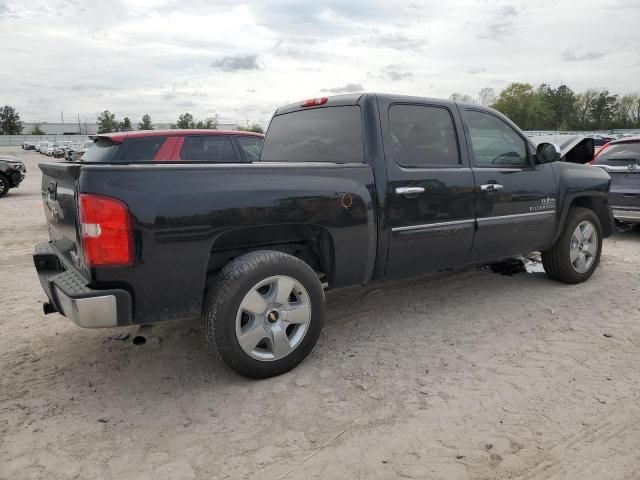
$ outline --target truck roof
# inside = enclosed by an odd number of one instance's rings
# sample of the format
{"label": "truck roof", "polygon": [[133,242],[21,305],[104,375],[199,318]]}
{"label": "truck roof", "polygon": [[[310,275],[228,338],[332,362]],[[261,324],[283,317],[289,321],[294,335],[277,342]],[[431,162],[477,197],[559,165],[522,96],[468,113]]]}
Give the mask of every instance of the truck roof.
{"label": "truck roof", "polygon": [[[379,93],[367,92],[369,93],[356,93],[306,99],[277,108],[274,115],[279,115],[305,109],[319,108],[335,106],[342,106],[357,105],[361,103],[363,97],[372,96],[383,98],[390,98],[395,101],[404,102],[418,101],[423,102],[431,100],[436,101],[439,103],[448,102],[455,105],[456,101],[441,99],[437,99],[430,97],[415,96]],[[482,106],[473,104],[467,104],[460,102],[456,103],[463,106],[467,105],[479,108],[483,108]]]}

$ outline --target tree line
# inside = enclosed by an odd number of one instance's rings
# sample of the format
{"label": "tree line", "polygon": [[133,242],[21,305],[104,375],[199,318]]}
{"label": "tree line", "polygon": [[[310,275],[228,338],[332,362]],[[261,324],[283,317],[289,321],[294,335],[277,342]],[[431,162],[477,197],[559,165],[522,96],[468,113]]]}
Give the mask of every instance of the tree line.
{"label": "tree line", "polygon": [[[24,123],[20,120],[20,116],[14,107],[6,105],[0,108],[0,135],[18,135],[23,133]],[[121,121],[116,120],[116,115],[108,110],[104,110],[97,118],[98,133],[107,133],[133,130],[131,119],[125,116]],[[196,122],[191,114],[187,112],[180,115],[175,124],[170,124],[171,128],[188,129],[217,129],[217,120],[210,118]],[[154,128],[150,115],[144,114],[137,126],[137,130],[153,130]],[[255,123],[247,126],[238,126],[239,130],[264,133],[262,128],[259,124]],[[36,135],[44,135],[45,133],[37,123],[29,134]]]}
{"label": "tree line", "polygon": [[[133,130],[131,121],[128,117],[124,117],[122,121],[116,121],[116,115],[105,109],[97,118],[98,133],[108,133],[112,132]],[[217,120],[213,118],[208,118],[204,120],[195,120],[192,114],[186,112],[179,115],[175,123],[170,124],[170,128],[175,129],[217,129]],[[150,115],[145,114],[137,125],[137,130],[153,130],[154,128]],[[238,129],[241,130],[263,133],[263,129],[259,124],[255,123],[250,126],[244,127],[238,125]]]}
{"label": "tree line", "polygon": [[631,129],[640,128],[640,97],[639,93],[613,94],[608,90],[587,89],[583,92],[577,93],[565,84],[554,88],[545,83],[535,87],[528,83],[512,83],[496,95],[492,88],[481,88],[477,98],[464,94],[454,93],[449,98],[453,100],[487,105],[503,113],[524,130],[556,130],[565,131]]}

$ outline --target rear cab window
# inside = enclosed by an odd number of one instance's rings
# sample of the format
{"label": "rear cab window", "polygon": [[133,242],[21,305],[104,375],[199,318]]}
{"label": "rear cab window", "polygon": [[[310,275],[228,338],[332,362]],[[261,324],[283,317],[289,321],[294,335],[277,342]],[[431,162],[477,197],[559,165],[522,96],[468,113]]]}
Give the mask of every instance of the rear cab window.
{"label": "rear cab window", "polygon": [[603,150],[595,158],[594,164],[599,165],[605,165],[615,167],[627,167],[630,165],[640,165],[640,142],[625,142],[621,143],[611,144],[603,148]]}
{"label": "rear cab window", "polygon": [[333,106],[306,110],[301,110],[274,116],[269,126],[260,157],[261,162],[318,162],[341,163],[364,163],[362,121],[359,106]]}
{"label": "rear cab window", "polygon": [[82,158],[82,162],[109,163],[124,163],[151,162],[166,139],[166,136],[149,136],[151,137],[131,138],[126,139],[121,143],[116,143],[107,138],[102,138],[98,137],[94,142],[94,146],[88,149],[84,154]]}

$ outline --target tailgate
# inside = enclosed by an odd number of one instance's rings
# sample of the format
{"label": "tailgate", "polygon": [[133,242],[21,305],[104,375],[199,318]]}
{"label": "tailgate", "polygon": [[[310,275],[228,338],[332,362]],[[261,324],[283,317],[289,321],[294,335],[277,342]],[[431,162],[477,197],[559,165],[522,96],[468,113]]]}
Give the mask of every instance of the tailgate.
{"label": "tailgate", "polygon": [[78,229],[78,204],[77,200],[78,190],[78,181],[81,165],[77,164],[51,164],[46,163],[38,165],[42,172],[42,195],[45,213],[49,230],[49,237],[53,246],[61,255],[68,265],[72,266],[88,280],[90,275],[83,258],[82,244],[80,240]]}
{"label": "tailgate", "polygon": [[629,207],[640,208],[640,168],[613,168],[609,167],[607,170],[612,179],[611,184],[611,188],[609,198],[609,202],[613,208],[618,207]]}

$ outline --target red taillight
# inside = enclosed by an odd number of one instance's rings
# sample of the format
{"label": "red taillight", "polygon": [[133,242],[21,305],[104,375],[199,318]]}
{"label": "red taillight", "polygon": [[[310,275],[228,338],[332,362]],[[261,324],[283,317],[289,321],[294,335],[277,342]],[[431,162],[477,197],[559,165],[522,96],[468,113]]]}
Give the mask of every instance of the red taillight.
{"label": "red taillight", "polygon": [[301,107],[310,107],[322,105],[328,102],[328,97],[322,97],[320,98],[315,98],[306,100],[301,103]]}
{"label": "red taillight", "polygon": [[609,143],[604,144],[600,149],[594,156],[592,160],[588,162],[589,165],[593,165],[594,164],[597,157],[609,146],[611,142],[607,142]]}
{"label": "red taillight", "polygon": [[91,267],[104,266],[126,266],[133,264],[133,246],[130,214],[126,205],[121,201],[111,198],[97,195],[81,193],[79,201],[81,238],[83,243],[84,255],[86,264]]}

